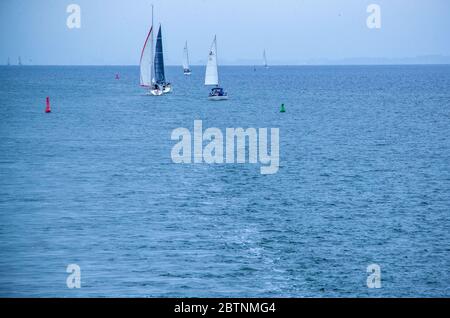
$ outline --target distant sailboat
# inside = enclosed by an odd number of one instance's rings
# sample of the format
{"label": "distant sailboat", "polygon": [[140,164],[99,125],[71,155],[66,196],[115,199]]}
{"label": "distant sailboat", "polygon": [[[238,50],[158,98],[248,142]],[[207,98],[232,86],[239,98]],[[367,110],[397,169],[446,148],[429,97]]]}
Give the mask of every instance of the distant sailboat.
{"label": "distant sailboat", "polygon": [[172,87],[170,83],[166,82],[165,73],[164,58],[163,54],[162,33],[162,29],[160,24],[157,37],[155,53],[155,59],[154,63],[155,67],[155,76],[156,84],[158,85],[163,89],[163,93],[169,93],[172,91]]}
{"label": "distant sailboat", "polygon": [[184,49],[183,60],[183,65],[184,75],[191,75],[192,72],[191,71],[189,64],[189,59],[188,46],[187,41],[186,41]]}
{"label": "distant sailboat", "polygon": [[149,32],[145,41],[144,46],[141,53],[140,66],[140,85],[149,89],[150,94],[155,96],[159,96],[163,94],[163,90],[156,84],[154,70],[155,72],[154,63],[153,37],[154,32],[153,27],[153,5],[152,7],[152,24]]}
{"label": "distant sailboat", "polygon": [[208,60],[205,77],[205,85],[208,86],[214,85],[215,86],[211,91],[209,95],[208,99],[214,101],[227,100],[228,96],[226,92],[219,86],[218,65],[217,58],[217,41],[215,36],[209,53]]}
{"label": "distant sailboat", "polygon": [[266,69],[269,68],[267,61],[266,52],[264,49],[263,56],[264,62],[264,66]]}
{"label": "distant sailboat", "polygon": [[10,59],[8,56],[7,65],[8,66],[12,65],[10,63]]}
{"label": "distant sailboat", "polygon": [[18,58],[18,65],[21,66],[22,66],[22,61],[20,55]]}

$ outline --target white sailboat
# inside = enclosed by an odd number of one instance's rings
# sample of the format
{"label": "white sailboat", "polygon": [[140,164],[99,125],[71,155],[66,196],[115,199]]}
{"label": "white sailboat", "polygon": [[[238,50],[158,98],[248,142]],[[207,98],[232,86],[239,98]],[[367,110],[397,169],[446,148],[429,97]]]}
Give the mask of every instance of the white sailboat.
{"label": "white sailboat", "polygon": [[183,67],[184,75],[191,75],[192,72],[191,71],[189,64],[189,59],[188,46],[187,41],[186,41],[183,54]]}
{"label": "white sailboat", "polygon": [[216,101],[227,100],[228,96],[226,92],[219,85],[218,67],[217,56],[217,41],[215,36],[209,53],[208,60],[205,77],[205,86],[215,86],[211,91],[208,98],[210,100]]}
{"label": "white sailboat", "polygon": [[264,50],[263,55],[264,62],[264,66],[266,69],[269,68],[267,61],[266,52],[266,50]]}
{"label": "white sailboat", "polygon": [[156,84],[155,77],[154,57],[153,40],[154,36],[153,21],[153,5],[152,7],[152,24],[150,30],[146,39],[141,53],[140,66],[140,85],[149,89],[149,93],[155,96],[159,96],[163,94],[163,90]]}

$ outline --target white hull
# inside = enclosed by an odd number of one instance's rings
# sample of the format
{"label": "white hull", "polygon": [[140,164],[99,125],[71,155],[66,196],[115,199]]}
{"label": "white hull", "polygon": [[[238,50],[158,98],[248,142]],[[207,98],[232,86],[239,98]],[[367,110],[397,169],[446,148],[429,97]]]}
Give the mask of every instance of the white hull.
{"label": "white hull", "polygon": [[151,89],[150,92],[151,95],[155,96],[159,96],[163,95],[163,91],[158,89]]}
{"label": "white hull", "polygon": [[163,93],[166,94],[172,92],[172,86],[170,85],[168,85],[164,87]]}
{"label": "white hull", "polygon": [[192,74],[191,72],[184,72],[184,75],[188,76]]}
{"label": "white hull", "polygon": [[213,101],[219,101],[228,100],[228,96],[210,96],[209,95],[208,100]]}

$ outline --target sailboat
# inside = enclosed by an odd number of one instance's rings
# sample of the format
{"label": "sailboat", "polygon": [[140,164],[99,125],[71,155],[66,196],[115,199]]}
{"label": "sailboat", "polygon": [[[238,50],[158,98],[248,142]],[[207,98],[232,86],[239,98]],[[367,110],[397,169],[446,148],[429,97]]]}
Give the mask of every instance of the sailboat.
{"label": "sailboat", "polygon": [[155,96],[159,96],[163,94],[163,90],[156,84],[155,79],[154,55],[153,50],[153,36],[154,32],[153,27],[153,5],[152,7],[152,24],[149,32],[145,41],[144,46],[142,50],[140,62],[140,85],[149,89],[149,93]]}
{"label": "sailboat", "polygon": [[226,92],[219,85],[218,67],[217,56],[217,41],[215,36],[209,53],[208,60],[205,77],[205,86],[215,86],[211,91],[209,95],[208,99],[214,101],[227,100],[228,96]]}
{"label": "sailboat", "polygon": [[263,56],[264,62],[264,66],[266,69],[269,68],[267,61],[266,52],[264,49]]}
{"label": "sailboat", "polygon": [[22,61],[20,55],[18,58],[18,65],[21,66],[22,66]]}
{"label": "sailboat", "polygon": [[12,65],[10,63],[10,59],[8,56],[7,65],[8,66]]}
{"label": "sailboat", "polygon": [[163,52],[162,35],[162,31],[161,26],[160,24],[157,37],[155,53],[155,59],[154,63],[155,67],[155,77],[156,83],[163,91],[163,93],[169,93],[172,91],[172,87],[170,83],[166,82],[165,74],[164,59]]}
{"label": "sailboat", "polygon": [[192,72],[191,71],[189,65],[189,61],[188,46],[187,41],[186,41],[184,49],[183,62],[183,67],[184,75],[191,75]]}

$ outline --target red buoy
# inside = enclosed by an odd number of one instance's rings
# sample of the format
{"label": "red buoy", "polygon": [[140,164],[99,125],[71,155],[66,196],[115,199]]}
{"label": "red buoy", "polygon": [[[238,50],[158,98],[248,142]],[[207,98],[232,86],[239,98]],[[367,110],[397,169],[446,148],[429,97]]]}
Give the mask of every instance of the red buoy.
{"label": "red buoy", "polygon": [[48,96],[46,99],[46,107],[45,112],[47,113],[51,113],[50,100]]}

